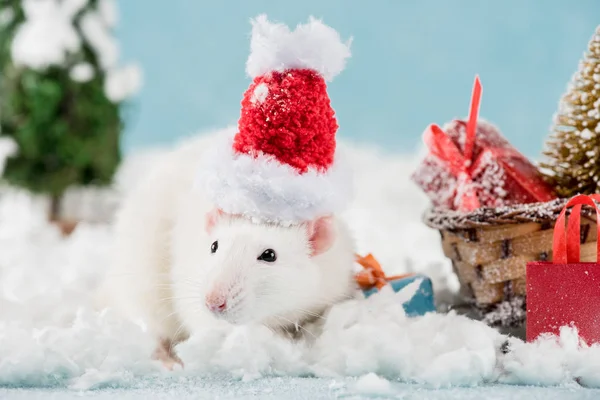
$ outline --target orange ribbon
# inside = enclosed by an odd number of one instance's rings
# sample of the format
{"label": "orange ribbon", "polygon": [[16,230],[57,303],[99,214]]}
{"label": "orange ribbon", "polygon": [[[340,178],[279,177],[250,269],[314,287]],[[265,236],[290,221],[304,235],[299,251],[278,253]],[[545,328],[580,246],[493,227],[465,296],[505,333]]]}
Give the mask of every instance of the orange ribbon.
{"label": "orange ribbon", "polygon": [[368,254],[367,256],[363,257],[357,254],[355,257],[357,263],[361,265],[364,269],[355,275],[355,279],[359,286],[364,290],[368,290],[375,287],[379,290],[391,281],[409,276],[413,274],[396,275],[387,277],[379,263],[372,254]]}

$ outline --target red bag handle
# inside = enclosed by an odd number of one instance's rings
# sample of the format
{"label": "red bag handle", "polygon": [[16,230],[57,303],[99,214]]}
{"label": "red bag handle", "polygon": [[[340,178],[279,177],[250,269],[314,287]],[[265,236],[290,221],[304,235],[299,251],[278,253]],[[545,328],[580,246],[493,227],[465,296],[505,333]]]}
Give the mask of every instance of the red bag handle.
{"label": "red bag handle", "polygon": [[[580,262],[580,212],[583,205],[587,205],[595,208],[596,212],[598,236],[597,241],[597,263],[600,263],[600,209],[595,201],[600,202],[600,194],[594,194],[592,195],[577,195],[569,200],[561,212],[555,224],[553,242],[553,262],[561,264]],[[565,233],[565,220],[566,212],[569,207],[573,207],[568,223],[567,230]]]}

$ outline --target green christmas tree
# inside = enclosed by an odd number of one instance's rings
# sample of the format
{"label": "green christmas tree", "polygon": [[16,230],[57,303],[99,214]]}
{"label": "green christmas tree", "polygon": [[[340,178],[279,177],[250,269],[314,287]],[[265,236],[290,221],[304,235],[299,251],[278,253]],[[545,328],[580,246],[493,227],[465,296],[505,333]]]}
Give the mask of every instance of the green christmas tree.
{"label": "green christmas tree", "polygon": [[50,219],[58,218],[61,198],[69,186],[104,185],[109,184],[120,161],[119,141],[123,125],[120,110],[122,103],[139,85],[139,75],[135,67],[117,68],[116,63],[118,48],[111,33],[116,17],[114,0],[0,0],[0,63],[1,73],[0,120],[1,134],[13,138],[18,147],[17,154],[7,160],[4,177],[9,183],[49,197],[51,201]]}
{"label": "green christmas tree", "polygon": [[589,194],[600,193],[600,25],[589,43],[588,50],[580,62],[578,71],[574,74],[566,92],[561,99],[558,111],[554,119],[553,133],[547,143],[545,154],[545,161],[541,163],[542,171],[549,183],[554,186],[559,196],[564,197],[570,197],[579,193]]}

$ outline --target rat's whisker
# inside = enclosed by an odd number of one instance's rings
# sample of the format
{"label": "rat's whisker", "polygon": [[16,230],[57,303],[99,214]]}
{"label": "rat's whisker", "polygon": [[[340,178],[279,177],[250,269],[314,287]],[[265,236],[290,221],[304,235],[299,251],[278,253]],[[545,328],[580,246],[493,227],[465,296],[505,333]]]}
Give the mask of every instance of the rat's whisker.
{"label": "rat's whisker", "polygon": [[199,296],[173,296],[169,297],[164,297],[159,300],[165,302],[170,301],[168,302],[175,300],[197,300],[202,301],[203,299],[203,297]]}
{"label": "rat's whisker", "polygon": [[[290,323],[291,327],[302,330],[306,333],[310,335],[315,339],[316,339],[316,336],[311,332],[305,328],[301,325],[286,318],[281,316],[275,316],[275,318],[281,319],[285,321]],[[283,329],[286,329],[284,328],[286,327],[282,326]]]}
{"label": "rat's whisker", "polygon": [[296,310],[301,312],[309,316],[324,320],[328,319],[322,315],[324,314],[316,312],[307,310],[299,307],[297,307]]}

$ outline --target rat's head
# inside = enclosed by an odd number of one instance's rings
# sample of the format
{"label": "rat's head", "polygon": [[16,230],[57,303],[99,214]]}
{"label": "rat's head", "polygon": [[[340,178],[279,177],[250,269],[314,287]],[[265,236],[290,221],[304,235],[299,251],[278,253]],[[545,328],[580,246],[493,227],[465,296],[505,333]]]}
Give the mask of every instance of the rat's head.
{"label": "rat's head", "polygon": [[[262,322],[271,325],[291,325],[291,319],[306,316],[319,294],[320,270],[314,258],[330,249],[336,236],[332,217],[323,217],[307,222],[289,226],[253,222],[245,218],[230,216],[217,211],[207,214],[205,227],[207,239],[197,251],[205,253],[199,260],[204,264],[195,266],[198,281],[202,281],[202,295],[198,299],[206,309],[219,318],[234,323]],[[195,280],[193,272],[187,271],[191,279]]]}

